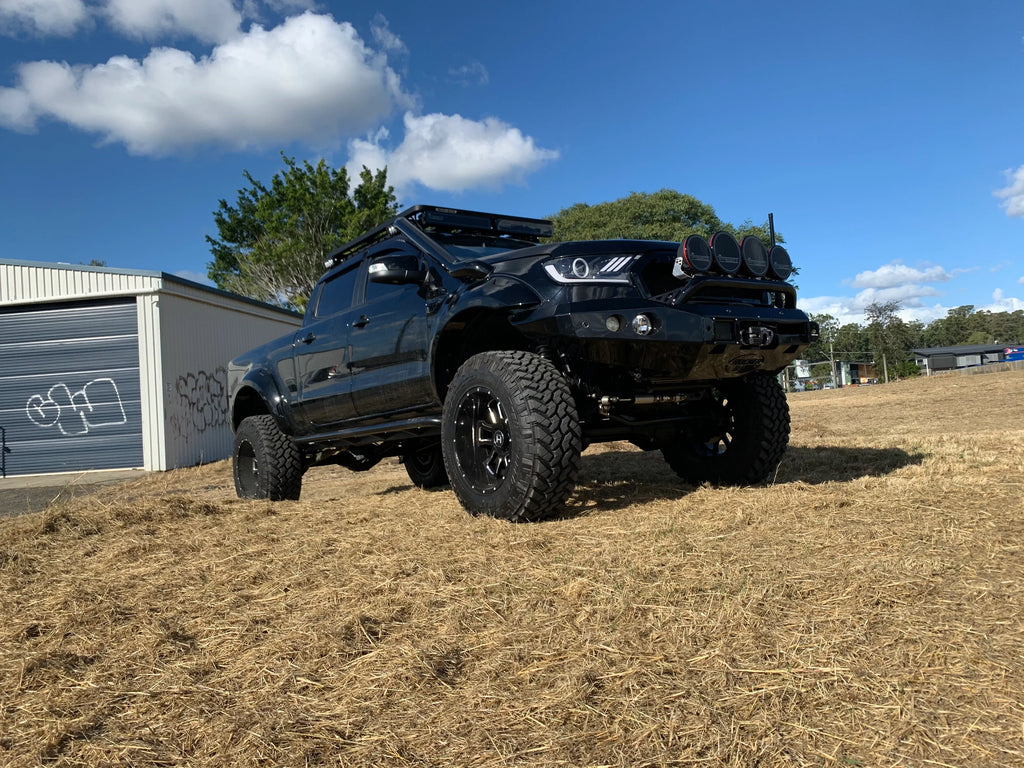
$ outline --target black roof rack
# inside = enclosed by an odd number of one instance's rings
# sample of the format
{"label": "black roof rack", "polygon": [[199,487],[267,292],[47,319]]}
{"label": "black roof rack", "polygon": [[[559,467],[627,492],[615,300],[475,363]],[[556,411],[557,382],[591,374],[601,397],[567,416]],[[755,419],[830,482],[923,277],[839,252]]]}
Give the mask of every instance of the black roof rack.
{"label": "black roof rack", "polygon": [[421,247],[431,252],[446,264],[449,260],[443,249],[428,236],[433,232],[481,234],[497,237],[507,236],[531,242],[539,242],[541,238],[553,238],[554,230],[553,223],[549,220],[519,217],[426,205],[416,205],[403,211],[396,216],[331,253],[324,263],[329,268],[341,262],[349,256],[383,238],[401,233]]}

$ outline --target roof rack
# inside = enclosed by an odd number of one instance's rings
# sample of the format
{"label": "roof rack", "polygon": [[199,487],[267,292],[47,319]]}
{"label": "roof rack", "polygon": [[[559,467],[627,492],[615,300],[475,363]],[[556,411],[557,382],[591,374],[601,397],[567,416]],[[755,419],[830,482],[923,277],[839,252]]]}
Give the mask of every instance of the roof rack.
{"label": "roof rack", "polygon": [[426,205],[416,205],[403,211],[393,218],[335,250],[325,259],[325,266],[330,268],[344,260],[355,252],[370,245],[384,237],[404,234],[413,242],[431,252],[446,264],[449,260],[443,249],[428,236],[432,233],[439,232],[461,234],[483,234],[498,237],[507,236],[531,242],[539,242],[541,238],[549,238],[554,236],[554,224],[548,220],[511,216]]}

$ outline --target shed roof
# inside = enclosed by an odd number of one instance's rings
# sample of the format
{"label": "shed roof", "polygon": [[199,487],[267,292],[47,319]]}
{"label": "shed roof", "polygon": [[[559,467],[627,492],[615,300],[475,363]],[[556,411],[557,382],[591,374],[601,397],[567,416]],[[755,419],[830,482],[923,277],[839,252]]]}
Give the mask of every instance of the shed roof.
{"label": "shed roof", "polygon": [[977,355],[981,354],[1003,352],[1008,347],[1019,346],[1015,344],[966,344],[945,347],[923,348],[917,348],[910,350],[915,354],[922,357],[929,357],[943,355]]}
{"label": "shed roof", "polygon": [[261,314],[276,313],[294,318],[299,317],[298,313],[164,272],[103,267],[0,258],[0,305],[32,304],[47,301],[61,301],[107,297],[128,296],[165,292],[188,296],[226,305],[244,306]]}

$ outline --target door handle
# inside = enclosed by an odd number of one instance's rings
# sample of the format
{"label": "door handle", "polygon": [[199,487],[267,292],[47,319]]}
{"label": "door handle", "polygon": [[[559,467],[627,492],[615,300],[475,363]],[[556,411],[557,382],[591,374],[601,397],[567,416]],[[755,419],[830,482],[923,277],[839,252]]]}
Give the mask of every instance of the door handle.
{"label": "door handle", "polygon": [[362,328],[366,326],[370,322],[370,318],[365,315],[361,315],[352,325],[357,328]]}
{"label": "door handle", "polygon": [[313,332],[309,332],[304,337],[299,340],[301,344],[309,344],[313,342],[316,338],[316,336]]}

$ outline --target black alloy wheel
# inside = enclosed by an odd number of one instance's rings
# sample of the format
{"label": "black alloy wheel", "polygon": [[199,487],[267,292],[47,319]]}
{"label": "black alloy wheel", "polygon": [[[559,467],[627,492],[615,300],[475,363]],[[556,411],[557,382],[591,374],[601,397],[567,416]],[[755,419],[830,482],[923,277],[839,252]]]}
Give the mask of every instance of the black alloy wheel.
{"label": "black alloy wheel", "polygon": [[575,403],[564,377],[548,360],[531,352],[495,351],[474,355],[461,366],[449,387],[443,411],[442,446],[448,477],[459,501],[473,514],[486,514],[514,521],[530,521],[545,518],[559,511],[574,486],[583,443]]}

